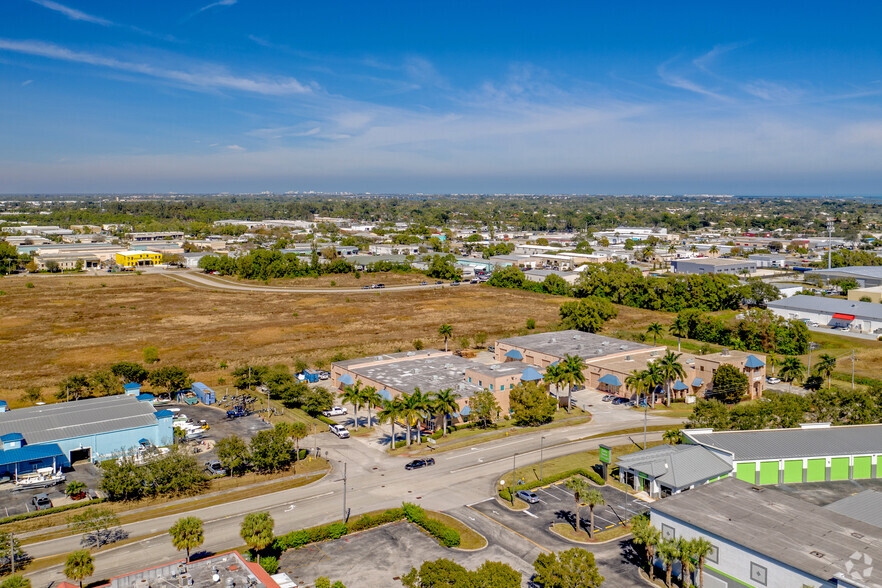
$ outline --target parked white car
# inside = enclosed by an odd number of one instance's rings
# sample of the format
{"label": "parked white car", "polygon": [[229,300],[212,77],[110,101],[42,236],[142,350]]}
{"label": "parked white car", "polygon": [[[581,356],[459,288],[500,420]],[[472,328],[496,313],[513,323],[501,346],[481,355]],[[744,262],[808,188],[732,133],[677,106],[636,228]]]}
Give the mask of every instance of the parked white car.
{"label": "parked white car", "polygon": [[348,430],[342,425],[336,424],[334,425],[329,425],[329,431],[337,436],[342,439],[345,439],[350,437]]}
{"label": "parked white car", "polygon": [[322,412],[323,416],[327,417],[336,416],[346,415],[348,413],[347,409],[341,406],[335,406],[330,409]]}

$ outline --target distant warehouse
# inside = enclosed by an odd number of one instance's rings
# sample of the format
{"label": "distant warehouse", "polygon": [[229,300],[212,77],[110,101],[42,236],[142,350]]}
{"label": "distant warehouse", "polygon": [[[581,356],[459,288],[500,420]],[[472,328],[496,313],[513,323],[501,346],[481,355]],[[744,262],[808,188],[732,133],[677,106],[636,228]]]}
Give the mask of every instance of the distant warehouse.
{"label": "distant warehouse", "polygon": [[122,395],[24,408],[0,413],[0,439],[4,445],[0,455],[0,472],[25,473],[47,466],[65,467],[82,460],[101,460],[130,453],[145,442],[155,446],[167,446],[173,443],[172,422],[173,414],[169,411],[155,411],[151,403],[130,395]]}
{"label": "distant warehouse", "polygon": [[116,253],[115,258],[116,264],[125,268],[129,268],[158,265],[162,262],[162,254],[158,252],[143,250],[141,251],[125,251]]}
{"label": "distant warehouse", "polygon": [[757,268],[757,263],[754,261],[739,259],[709,258],[695,258],[691,259],[672,260],[671,265],[675,272],[685,274],[725,274],[740,275],[746,273],[755,273]]}

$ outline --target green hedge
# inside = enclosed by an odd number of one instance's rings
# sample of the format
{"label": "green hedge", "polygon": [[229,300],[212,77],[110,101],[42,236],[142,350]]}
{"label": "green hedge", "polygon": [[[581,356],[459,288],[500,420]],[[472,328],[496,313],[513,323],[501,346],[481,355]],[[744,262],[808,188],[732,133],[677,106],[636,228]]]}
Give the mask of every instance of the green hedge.
{"label": "green hedge", "polygon": [[330,418],[325,416],[321,414],[317,414],[314,418],[326,424],[330,425],[334,425],[338,424],[338,423]]}
{"label": "green hedge", "polygon": [[0,525],[17,521],[25,520],[33,518],[52,514],[85,507],[94,504],[102,503],[106,500],[99,498],[70,504],[37,511],[33,511],[0,519]]}
{"label": "green hedge", "polygon": [[377,515],[364,515],[347,523],[339,522],[294,531],[276,538],[272,549],[282,552],[291,549],[297,549],[309,544],[337,539],[348,534],[358,532],[400,520],[406,520],[419,526],[431,534],[443,545],[448,547],[459,546],[461,537],[457,531],[436,520],[429,519],[421,507],[408,503],[404,503],[401,508],[387,510]]}
{"label": "green hedge", "polygon": [[[602,477],[592,470],[587,470],[583,468],[579,468],[559,473],[555,475],[544,477],[543,479],[527,483],[518,487],[515,491],[522,490],[528,490],[556,482],[577,475],[582,475],[600,486],[606,484]],[[507,501],[512,501],[511,487],[506,487],[499,491],[499,497]]]}

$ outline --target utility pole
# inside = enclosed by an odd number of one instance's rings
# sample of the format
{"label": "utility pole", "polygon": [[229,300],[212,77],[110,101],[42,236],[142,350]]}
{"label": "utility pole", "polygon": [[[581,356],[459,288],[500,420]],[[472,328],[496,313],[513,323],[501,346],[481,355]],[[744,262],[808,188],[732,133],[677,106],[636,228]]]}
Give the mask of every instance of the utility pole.
{"label": "utility pole", "polygon": [[540,476],[539,474],[540,481],[540,483],[543,478],[543,442],[545,437],[541,435],[540,440]]}
{"label": "utility pole", "polygon": [[11,572],[14,576],[15,572],[15,554],[14,537],[14,533],[10,531],[10,558],[12,569],[11,567]]}
{"label": "utility pole", "polygon": [[645,450],[647,447],[647,430],[648,406],[644,400],[644,422],[643,449]]}
{"label": "utility pole", "polygon": [[516,452],[513,455],[512,477],[511,488],[511,500],[513,506],[515,497],[515,491],[516,483],[515,479],[516,459]]}
{"label": "utility pole", "polygon": [[856,389],[855,388],[855,351],[853,350],[851,355],[852,365],[852,390]]}
{"label": "utility pole", "polygon": [[832,235],[834,224],[832,220],[828,220],[827,224],[828,234],[828,270],[832,268]]}
{"label": "utility pole", "polygon": [[347,464],[348,463],[344,462],[343,489],[343,520],[344,524],[347,520],[347,508],[346,504],[347,492]]}

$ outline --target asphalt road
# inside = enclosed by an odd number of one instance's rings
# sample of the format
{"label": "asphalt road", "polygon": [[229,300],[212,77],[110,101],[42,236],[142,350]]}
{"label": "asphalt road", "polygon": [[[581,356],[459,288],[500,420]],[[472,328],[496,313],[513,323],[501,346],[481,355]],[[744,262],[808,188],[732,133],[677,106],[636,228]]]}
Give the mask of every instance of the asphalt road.
{"label": "asphalt road", "polygon": [[[578,440],[588,436],[622,429],[628,413],[642,423],[642,416],[632,411],[621,411],[614,420],[601,418],[603,413],[613,409],[600,406],[592,423],[506,438],[478,446],[437,454],[435,467],[405,472],[404,465],[409,458],[387,456],[369,441],[356,438],[341,440],[328,433],[319,433],[316,441],[324,456],[332,460],[333,471],[323,479],[310,485],[229,503],[223,506],[198,509],[187,514],[204,519],[205,540],[202,550],[216,552],[242,545],[238,528],[245,513],[266,510],[274,517],[276,534],[340,519],[343,513],[342,477],[345,459],[347,476],[346,506],[353,514],[400,505],[401,501],[412,501],[433,510],[451,511],[492,496],[498,477],[509,470],[515,453],[520,466],[539,460],[539,436],[545,436],[543,457],[547,459],[596,448],[601,443],[621,444],[642,440],[642,435],[621,435],[600,439]],[[131,539],[161,533],[161,535],[95,553],[96,577],[108,578],[143,567],[177,559],[181,556],[172,546],[165,531],[181,516],[177,514],[126,525],[125,530]],[[34,558],[66,553],[79,548],[79,537],[67,537],[26,545],[26,552]],[[28,574],[36,588],[63,580],[61,565]],[[649,424],[670,424],[678,421],[656,417]],[[649,440],[660,440],[661,432],[649,433]],[[311,446],[314,440],[308,438],[302,445]]]}

